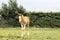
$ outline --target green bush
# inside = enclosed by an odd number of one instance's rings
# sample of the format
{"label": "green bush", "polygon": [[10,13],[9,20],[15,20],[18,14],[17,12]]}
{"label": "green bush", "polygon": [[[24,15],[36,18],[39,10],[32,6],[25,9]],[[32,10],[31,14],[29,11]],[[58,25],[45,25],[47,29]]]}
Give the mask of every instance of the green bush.
{"label": "green bush", "polygon": [[30,19],[31,21],[30,26],[43,27],[53,27],[51,28],[58,27],[59,29],[60,25],[60,13],[51,13],[53,12],[49,13],[44,13],[42,12],[34,13],[33,12],[28,15],[30,15]]}

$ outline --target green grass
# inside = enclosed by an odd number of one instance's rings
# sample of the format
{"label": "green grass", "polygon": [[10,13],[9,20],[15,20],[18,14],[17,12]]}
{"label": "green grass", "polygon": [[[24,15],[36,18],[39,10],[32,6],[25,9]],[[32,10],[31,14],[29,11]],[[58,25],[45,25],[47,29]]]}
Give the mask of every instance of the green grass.
{"label": "green grass", "polygon": [[[21,38],[20,34],[21,36],[21,29],[19,28],[0,28],[0,40],[60,40],[60,28],[30,28],[30,35],[28,37],[27,33],[24,38]],[[27,30],[27,29],[26,28],[26,30]]]}

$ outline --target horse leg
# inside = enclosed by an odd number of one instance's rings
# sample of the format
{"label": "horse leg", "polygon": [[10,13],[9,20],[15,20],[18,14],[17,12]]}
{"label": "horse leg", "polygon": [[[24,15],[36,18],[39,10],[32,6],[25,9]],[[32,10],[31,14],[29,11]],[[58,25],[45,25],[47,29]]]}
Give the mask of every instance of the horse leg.
{"label": "horse leg", "polygon": [[23,34],[23,24],[21,24],[21,37],[25,36]]}
{"label": "horse leg", "polygon": [[21,36],[24,37],[25,33],[25,25],[22,25],[22,32]]}
{"label": "horse leg", "polygon": [[23,32],[25,36],[26,33],[26,24],[24,24],[24,31]]}
{"label": "horse leg", "polygon": [[28,31],[27,35],[29,35],[29,23],[27,24],[28,28]]}

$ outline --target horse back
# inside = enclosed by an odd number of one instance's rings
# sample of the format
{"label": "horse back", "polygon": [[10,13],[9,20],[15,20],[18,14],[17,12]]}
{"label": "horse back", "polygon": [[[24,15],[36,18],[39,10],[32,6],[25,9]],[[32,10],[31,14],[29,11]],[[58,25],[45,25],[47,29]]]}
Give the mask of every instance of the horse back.
{"label": "horse back", "polygon": [[25,16],[24,16],[23,20],[25,23],[29,23],[30,22],[30,18]]}

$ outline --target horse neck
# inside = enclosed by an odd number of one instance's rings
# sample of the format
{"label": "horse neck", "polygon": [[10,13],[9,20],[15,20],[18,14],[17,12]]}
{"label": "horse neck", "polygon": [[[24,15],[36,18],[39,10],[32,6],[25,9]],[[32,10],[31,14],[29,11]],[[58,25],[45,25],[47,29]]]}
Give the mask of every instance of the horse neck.
{"label": "horse neck", "polygon": [[24,16],[21,16],[21,20],[24,21]]}

